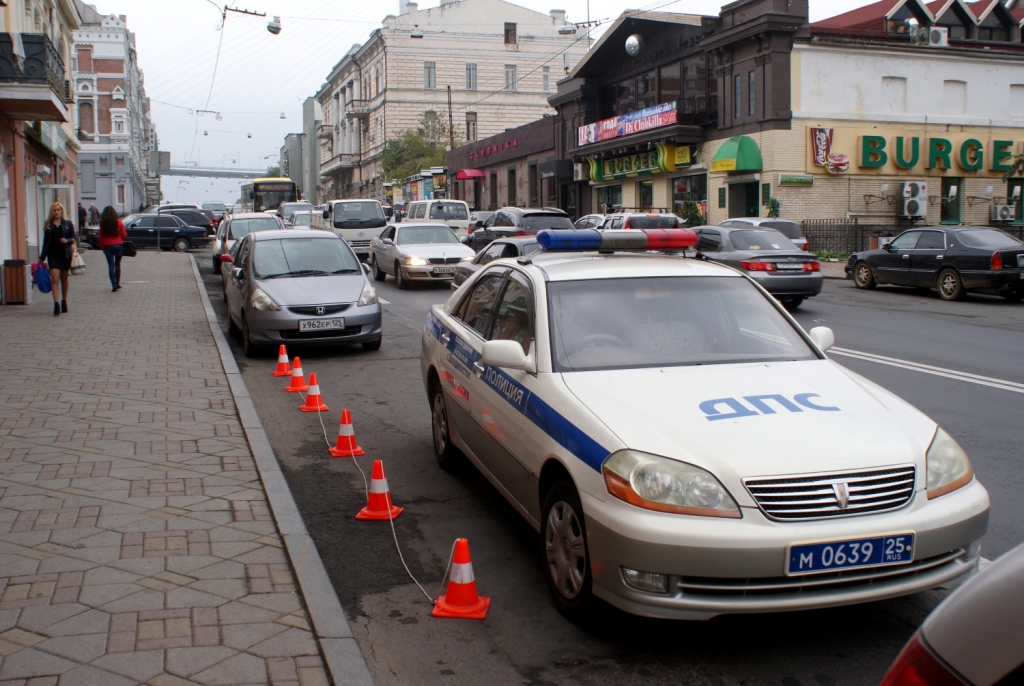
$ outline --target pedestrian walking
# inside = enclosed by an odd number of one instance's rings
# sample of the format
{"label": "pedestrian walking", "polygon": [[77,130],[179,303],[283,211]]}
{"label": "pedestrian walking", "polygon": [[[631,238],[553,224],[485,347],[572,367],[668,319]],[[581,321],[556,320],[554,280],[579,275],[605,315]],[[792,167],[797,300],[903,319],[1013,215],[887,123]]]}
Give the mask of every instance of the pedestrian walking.
{"label": "pedestrian walking", "polygon": [[99,224],[100,220],[100,213],[95,204],[91,204],[89,210],[89,224],[94,226]]}
{"label": "pedestrian walking", "polygon": [[121,263],[123,256],[124,242],[127,238],[125,226],[112,206],[107,206],[102,212],[98,236],[99,246],[103,251],[108,263],[109,276],[112,288],[111,293],[121,289],[120,281],[121,277]]}
{"label": "pedestrian walking", "polygon": [[78,204],[78,231],[82,232],[86,225],[88,213],[80,201]]}
{"label": "pedestrian walking", "polygon": [[[39,262],[47,262],[51,277],[54,303],[54,316],[68,312],[67,301],[71,260],[76,241],[76,234],[73,224],[66,218],[63,205],[59,202],[54,202],[51,206],[44,229],[44,237],[40,252]],[[60,284],[60,297],[58,300],[58,279]]]}

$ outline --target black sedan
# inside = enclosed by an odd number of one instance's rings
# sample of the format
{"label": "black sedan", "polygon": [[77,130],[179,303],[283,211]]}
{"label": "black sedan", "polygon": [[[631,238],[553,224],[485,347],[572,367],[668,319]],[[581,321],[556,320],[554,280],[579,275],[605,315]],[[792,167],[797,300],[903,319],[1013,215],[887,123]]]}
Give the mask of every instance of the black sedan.
{"label": "black sedan", "polygon": [[555,208],[531,208],[503,207],[485,219],[482,226],[476,226],[465,242],[477,252],[496,239],[517,236],[534,236],[542,229],[574,229],[573,224],[567,214]]}
{"label": "black sedan", "polygon": [[128,238],[138,248],[152,247],[167,250],[173,249],[180,252],[186,252],[192,248],[206,246],[210,241],[205,228],[188,226],[181,218],[171,214],[142,214],[126,217],[124,222]]}
{"label": "black sedan", "polygon": [[456,267],[451,287],[453,291],[469,278],[479,269],[495,259],[509,257],[513,258],[533,253],[542,250],[535,236],[520,237],[495,240],[477,254],[471,261],[459,263]]}
{"label": "black sedan", "polygon": [[931,226],[908,230],[898,236],[884,248],[856,253],[850,256],[845,271],[858,288],[871,289],[880,283],[929,289],[935,288],[943,300],[962,300],[968,291],[1001,296],[1012,302],[1019,302],[1024,296],[1024,243],[996,228],[980,226]]}

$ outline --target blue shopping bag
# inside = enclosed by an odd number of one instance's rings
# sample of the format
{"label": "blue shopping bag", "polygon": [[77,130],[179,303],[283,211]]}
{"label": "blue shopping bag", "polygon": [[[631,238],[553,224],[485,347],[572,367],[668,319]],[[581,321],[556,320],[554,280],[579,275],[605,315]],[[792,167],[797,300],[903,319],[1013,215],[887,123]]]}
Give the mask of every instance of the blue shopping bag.
{"label": "blue shopping bag", "polygon": [[51,292],[52,286],[50,274],[46,265],[42,263],[36,262],[32,266],[33,280],[40,292],[45,294]]}

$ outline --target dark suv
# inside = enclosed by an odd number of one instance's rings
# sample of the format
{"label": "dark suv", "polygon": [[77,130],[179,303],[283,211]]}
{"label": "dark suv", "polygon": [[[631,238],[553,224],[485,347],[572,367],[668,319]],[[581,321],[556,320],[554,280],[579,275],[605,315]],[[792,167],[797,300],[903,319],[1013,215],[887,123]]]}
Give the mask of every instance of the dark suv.
{"label": "dark suv", "polygon": [[569,216],[560,210],[552,208],[535,209],[512,207],[506,207],[498,210],[484,220],[471,227],[472,232],[464,242],[478,252],[495,239],[516,236],[525,236],[534,235],[545,229],[571,229],[575,228]]}

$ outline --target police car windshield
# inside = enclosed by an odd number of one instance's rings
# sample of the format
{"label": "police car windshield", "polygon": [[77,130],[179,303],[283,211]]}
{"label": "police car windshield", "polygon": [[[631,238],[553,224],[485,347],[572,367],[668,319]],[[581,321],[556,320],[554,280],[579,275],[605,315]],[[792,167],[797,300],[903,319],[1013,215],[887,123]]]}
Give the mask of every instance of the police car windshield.
{"label": "police car windshield", "polygon": [[558,372],[752,362],[765,362],[818,359],[814,351],[762,293],[744,279],[724,277],[658,277],[601,279],[549,283],[548,291],[554,364]]}

